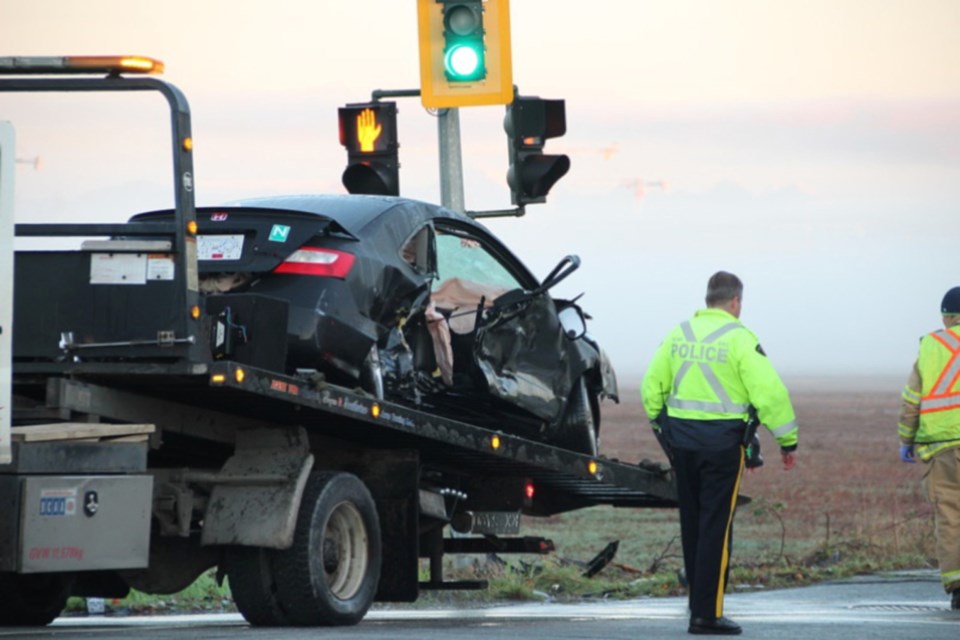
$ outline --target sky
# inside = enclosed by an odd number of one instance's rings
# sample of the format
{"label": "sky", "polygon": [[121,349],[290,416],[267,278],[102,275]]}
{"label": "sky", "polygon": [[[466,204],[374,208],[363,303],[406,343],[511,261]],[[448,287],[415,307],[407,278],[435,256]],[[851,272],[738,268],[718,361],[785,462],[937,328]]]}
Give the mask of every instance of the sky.
{"label": "sky", "polygon": [[[555,291],[565,298],[582,292],[592,334],[602,343],[624,381],[641,375],[659,342],[672,326],[702,307],[706,280],[718,269],[733,271],[745,282],[743,319],[786,379],[825,375],[851,381],[880,376],[906,380],[921,335],[940,326],[939,303],[946,289],[960,284],[960,2],[950,0],[513,0],[510,5],[514,80],[521,94],[566,100],[567,135],[547,143],[547,152],[570,155],[572,169],[552,190],[546,204],[528,206],[526,216],[485,221],[541,278],[566,254],[579,254],[583,266]],[[369,99],[371,90],[419,88],[416,0],[189,0],[142,3],[114,0],[0,0],[0,55],[142,54],[165,61],[165,78],[185,91],[193,116],[196,197],[199,205],[280,193],[345,192],[339,181],[347,156],[338,143],[336,107]],[[17,135],[17,221],[123,221],[137,211],[169,206],[171,193],[165,105],[157,95],[36,96],[0,94],[0,120],[13,121]],[[507,140],[502,128],[503,106],[460,109],[466,207],[476,211],[508,208]],[[402,196],[439,201],[436,119],[413,98],[398,99]]]}

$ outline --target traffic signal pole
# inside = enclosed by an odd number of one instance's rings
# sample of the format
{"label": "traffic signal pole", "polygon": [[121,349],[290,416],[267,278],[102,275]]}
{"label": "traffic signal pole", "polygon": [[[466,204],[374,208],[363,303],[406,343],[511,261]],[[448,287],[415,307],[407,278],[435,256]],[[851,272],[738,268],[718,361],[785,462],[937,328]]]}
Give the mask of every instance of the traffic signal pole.
{"label": "traffic signal pole", "polygon": [[[526,212],[523,206],[504,210],[466,211],[465,202],[459,112],[459,108],[446,108],[437,110],[440,184],[442,206],[475,218],[504,217],[520,217]],[[376,103],[385,98],[420,97],[421,91],[417,89],[390,90],[376,89],[371,92],[371,100]]]}
{"label": "traffic signal pole", "polygon": [[0,120],[0,464],[7,464],[11,462],[11,410],[12,400],[11,393],[12,371],[12,329],[14,236],[13,189],[15,154],[13,126],[8,122]]}
{"label": "traffic signal pole", "polygon": [[459,108],[447,108],[439,111],[437,115],[438,126],[439,161],[441,196],[441,204],[449,209],[465,214],[465,207],[460,129]]}
{"label": "traffic signal pole", "polygon": [[[459,112],[457,108],[437,109],[440,187],[442,206],[461,213],[466,213],[465,206]],[[370,96],[375,103],[384,98],[409,97],[419,97],[422,92],[417,89],[387,90],[375,89]]]}

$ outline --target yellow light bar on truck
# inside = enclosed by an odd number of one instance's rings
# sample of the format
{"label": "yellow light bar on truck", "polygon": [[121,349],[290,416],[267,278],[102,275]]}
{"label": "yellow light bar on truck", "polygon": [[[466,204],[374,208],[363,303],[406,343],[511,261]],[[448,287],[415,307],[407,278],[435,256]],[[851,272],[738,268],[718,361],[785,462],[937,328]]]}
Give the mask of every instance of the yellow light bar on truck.
{"label": "yellow light bar on truck", "polygon": [[156,59],[140,56],[18,56],[16,57],[0,57],[0,74],[96,74],[101,73],[114,74],[125,73],[148,74],[158,74],[164,71],[164,63]]}

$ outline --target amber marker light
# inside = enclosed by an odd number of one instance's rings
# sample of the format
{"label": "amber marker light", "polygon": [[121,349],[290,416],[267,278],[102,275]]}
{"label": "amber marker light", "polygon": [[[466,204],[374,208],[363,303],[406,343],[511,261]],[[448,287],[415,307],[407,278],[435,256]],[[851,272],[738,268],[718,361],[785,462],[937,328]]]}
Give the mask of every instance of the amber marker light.
{"label": "amber marker light", "polygon": [[592,460],[587,464],[587,471],[592,475],[596,475],[598,471],[598,465],[596,461]]}
{"label": "amber marker light", "polygon": [[190,220],[187,225],[187,232],[191,235],[196,235],[198,231],[198,223],[194,220]]}
{"label": "amber marker light", "polygon": [[185,137],[182,141],[182,146],[183,150],[188,152],[193,149],[193,142],[191,137]]}
{"label": "amber marker light", "polygon": [[143,56],[21,56],[15,57],[5,56],[0,58],[0,70],[22,74],[84,74],[105,73],[113,75],[124,73],[163,73],[164,62]]}
{"label": "amber marker light", "polygon": [[495,450],[499,449],[501,445],[501,440],[499,436],[495,435],[490,438],[490,446]]}
{"label": "amber marker light", "polygon": [[236,382],[241,383],[244,381],[246,374],[244,368],[237,368],[234,373],[234,375]]}
{"label": "amber marker light", "polygon": [[163,73],[164,64],[158,60],[142,56],[69,56],[64,59],[64,66],[71,70],[84,70],[92,72],[101,72]]}
{"label": "amber marker light", "polygon": [[226,378],[225,374],[220,373],[216,373],[211,376],[211,383],[219,385],[224,383]]}
{"label": "amber marker light", "polygon": [[381,411],[379,404],[375,403],[370,407],[370,413],[373,418],[379,418]]}
{"label": "amber marker light", "polygon": [[201,312],[199,305],[195,305],[191,307],[190,314],[192,319],[196,320],[200,318]]}
{"label": "amber marker light", "polygon": [[148,73],[162,73],[164,69],[164,64],[157,60],[140,56],[125,56],[120,59],[119,64],[122,68],[128,71],[132,71]]}

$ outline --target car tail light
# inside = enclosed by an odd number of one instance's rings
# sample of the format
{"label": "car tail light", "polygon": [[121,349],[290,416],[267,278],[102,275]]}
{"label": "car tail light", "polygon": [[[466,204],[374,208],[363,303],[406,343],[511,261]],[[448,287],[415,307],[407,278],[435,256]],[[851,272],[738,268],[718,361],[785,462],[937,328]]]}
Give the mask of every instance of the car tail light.
{"label": "car tail light", "polygon": [[324,249],[312,247],[302,247],[293,253],[275,269],[273,273],[306,275],[332,277],[342,279],[346,277],[354,264],[355,256],[349,253],[330,249]]}

